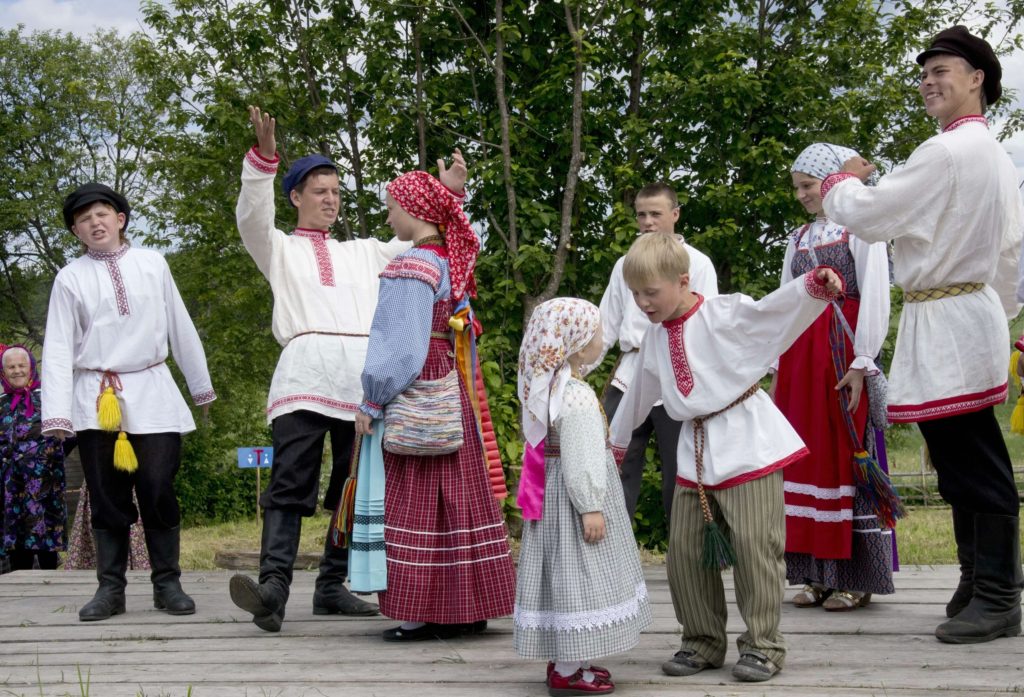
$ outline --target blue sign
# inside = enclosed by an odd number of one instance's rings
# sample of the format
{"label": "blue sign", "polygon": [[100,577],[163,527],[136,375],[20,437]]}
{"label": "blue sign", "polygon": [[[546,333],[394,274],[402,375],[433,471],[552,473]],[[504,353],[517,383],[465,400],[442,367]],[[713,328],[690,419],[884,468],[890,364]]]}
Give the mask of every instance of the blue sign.
{"label": "blue sign", "polygon": [[263,446],[265,447],[237,448],[238,458],[238,468],[267,468],[271,467],[273,460],[273,448],[269,446]]}

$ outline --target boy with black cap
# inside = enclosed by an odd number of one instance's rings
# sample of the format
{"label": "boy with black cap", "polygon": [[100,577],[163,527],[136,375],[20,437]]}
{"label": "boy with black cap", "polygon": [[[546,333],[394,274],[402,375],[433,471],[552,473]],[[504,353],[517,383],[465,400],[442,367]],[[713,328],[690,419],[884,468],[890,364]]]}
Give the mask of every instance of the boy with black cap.
{"label": "boy with black cap", "polygon": [[[194,403],[205,412],[215,398],[202,345],[163,257],[155,251],[131,248],[123,235],[131,212],[126,198],[104,185],[92,182],[76,189],[64,199],[63,221],[88,250],[57,273],[50,296],[42,364],[42,432],[63,438],[75,433],[91,498],[99,587],[93,599],[79,610],[80,621],[103,620],[125,611],[125,575],[129,552],[129,529],[141,514],[152,570],[154,606],[176,616],[195,613],[195,603],[180,587],[179,546],[180,512],[172,480],[180,466],[181,434],[195,429],[194,421],[166,365],[169,344],[188,385]],[[138,497],[138,510],[132,500],[133,485]]]}
{"label": "boy with black cap", "polygon": [[936,638],[948,643],[979,643],[1020,634],[1022,575],[1019,540],[1019,502],[1008,453],[992,407],[1006,400],[1010,340],[1007,321],[1020,311],[1014,290],[1024,220],[1015,167],[990,130],[982,112],[1001,96],[999,61],[988,43],[959,26],[941,31],[916,59],[922,68],[919,88],[927,113],[938,120],[943,131],[918,147],[902,168],[880,179],[877,186],[867,187],[862,183],[875,168],[862,158],[850,158],[841,171],[826,178],[821,185],[826,215],[867,242],[894,240],[894,279],[904,292],[904,307],[892,364],[888,412],[892,422],[918,422],[938,475],[940,493],[953,507],[954,530],[962,572],[960,584],[945,611],[950,619],[936,628]]}
{"label": "boy with black cap", "polygon": [[[378,276],[390,260],[410,246],[396,239],[386,243],[373,238],[339,242],[328,233],[340,213],[340,187],[337,166],[319,153],[296,160],[283,179],[283,190],[298,214],[297,227],[291,235],[275,228],[273,184],[279,160],[276,151],[275,120],[255,107],[248,109],[259,141],[244,157],[241,191],[235,214],[243,243],[270,285],[274,296],[272,331],[283,348],[268,394],[267,419],[272,426],[274,453],[270,482],[260,501],[264,514],[259,583],[246,575],[234,575],[229,586],[234,603],[253,615],[253,623],[267,631],[280,631],[298,548],[302,517],[314,515],[325,435],[330,432],[333,457],[331,477],[324,500],[325,508],[334,509],[340,497],[354,443],[354,419],[363,396],[360,379],[367,350],[370,326],[377,303]],[[313,614],[376,615],[378,606],[358,599],[346,587],[348,550],[334,546],[328,534],[313,597]],[[463,188],[467,169],[458,150],[450,170],[439,160],[441,178],[454,192]]]}

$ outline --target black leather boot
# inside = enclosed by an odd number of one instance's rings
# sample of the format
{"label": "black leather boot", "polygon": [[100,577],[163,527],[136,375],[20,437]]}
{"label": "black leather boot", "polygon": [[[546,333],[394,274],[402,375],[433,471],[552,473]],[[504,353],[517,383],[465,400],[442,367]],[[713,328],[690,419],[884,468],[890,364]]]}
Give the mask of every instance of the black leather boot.
{"label": "black leather boot", "polygon": [[952,618],[967,606],[974,593],[974,574],[975,540],[974,514],[953,507],[952,511],[954,535],[957,547],[957,556],[959,561],[961,574],[958,585],[951,599],[947,604],[945,611],[947,617]]}
{"label": "black leather boot", "polygon": [[99,585],[94,597],[79,610],[80,621],[92,621],[105,620],[114,615],[125,613],[125,593],[126,581],[125,574],[128,562],[129,546],[129,529],[117,530],[108,530],[94,529],[93,533],[96,549],[97,577]]}
{"label": "black leather boot", "polygon": [[313,598],[313,614],[318,615],[340,614],[355,616],[371,616],[379,614],[379,606],[362,600],[354,595],[344,586],[347,576],[348,549],[334,546],[328,534],[325,544],[324,552],[320,562]]}
{"label": "black leather boot", "polygon": [[966,644],[987,642],[1002,637],[1014,637],[1021,633],[1021,592],[1024,587],[1024,573],[1022,575],[1019,539],[1019,517],[987,514],[975,514],[976,541],[975,546],[974,594],[966,608],[936,629],[936,638],[946,643]]}
{"label": "black leather boot", "polygon": [[146,528],[144,532],[147,548],[151,561],[154,607],[173,615],[187,615],[195,613],[195,604],[192,598],[185,593],[180,584],[180,527],[164,530]]}
{"label": "black leather boot", "polygon": [[258,583],[249,576],[237,574],[230,580],[230,593],[232,601],[239,607],[253,615],[253,622],[260,628],[270,632],[279,632],[282,624],[300,538],[301,526],[301,514],[275,509],[265,509],[264,514],[259,579]]}

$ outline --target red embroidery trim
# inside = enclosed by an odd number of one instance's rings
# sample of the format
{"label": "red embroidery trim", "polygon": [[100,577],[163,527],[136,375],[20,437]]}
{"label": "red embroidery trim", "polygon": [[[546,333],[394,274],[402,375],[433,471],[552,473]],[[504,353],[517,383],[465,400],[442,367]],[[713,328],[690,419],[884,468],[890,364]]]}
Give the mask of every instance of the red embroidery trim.
{"label": "red embroidery trim", "polygon": [[978,115],[967,115],[959,118],[949,123],[946,127],[942,129],[943,133],[951,131],[967,123],[978,123],[982,124],[988,128],[989,124],[986,118],[982,115]]}
{"label": "red embroidery trim", "polygon": [[41,430],[44,431],[59,429],[70,432],[73,432],[73,425],[71,419],[61,418],[52,418],[41,421]]}
{"label": "red embroidery trim", "polygon": [[[819,266],[804,274],[804,282],[807,293],[812,297],[827,302],[841,297],[843,293],[834,293],[828,290],[826,286],[823,282],[819,281],[816,275],[817,271],[824,268],[828,268],[834,271],[842,278],[838,271],[827,266]],[[845,281],[843,281],[843,286],[845,290]]]}
{"label": "red embroidery trim", "polygon": [[253,146],[246,154],[245,159],[255,168],[261,172],[267,174],[276,174],[279,162],[279,158],[276,153],[272,160],[267,159],[259,153],[257,146]]}
{"label": "red embroidery trim", "polygon": [[324,231],[298,228],[293,232],[294,236],[302,237],[308,239],[312,246],[317,265],[321,285],[327,287],[335,286],[334,272],[329,249],[326,242],[330,234]]}
{"label": "red embroidery trim", "polygon": [[310,402],[341,410],[354,412],[358,410],[358,405],[317,395],[309,394],[297,394],[286,396],[278,399],[271,403],[267,410],[268,414],[282,406],[298,402]]}
{"label": "red embroidery trim", "polygon": [[117,251],[107,252],[89,250],[87,254],[89,257],[105,263],[112,282],[118,307],[119,315],[126,316],[130,314],[130,309],[125,286],[117,262],[129,251],[129,245],[123,244]]}
{"label": "red embroidery trim", "polygon": [[380,274],[380,278],[408,278],[422,281],[428,284],[436,293],[441,281],[441,270],[430,262],[413,257],[397,257],[390,262]]}
{"label": "red embroidery trim", "polygon": [[1001,386],[976,393],[951,397],[915,405],[889,405],[887,409],[889,420],[894,423],[908,423],[933,420],[978,411],[989,406],[1003,403],[1008,395],[1008,383]]}
{"label": "red embroidery trim", "polygon": [[[764,467],[760,469],[738,475],[715,485],[703,484],[704,489],[717,490],[729,488],[766,476],[793,463],[811,453],[805,446],[794,453]],[[676,483],[681,486],[693,489],[697,489],[697,483],[677,475]]]}
{"label": "red embroidery trim", "polygon": [[698,299],[696,303],[680,317],[662,323],[668,334],[668,342],[671,360],[677,388],[683,396],[688,396],[692,391],[694,384],[693,376],[687,359],[683,334],[683,326],[685,321],[697,311],[704,301],[704,297],[695,293]]}
{"label": "red embroidery trim", "polygon": [[195,405],[200,406],[212,402],[216,399],[215,391],[213,389],[202,392],[191,395]]}
{"label": "red embroidery trim", "polygon": [[854,178],[858,178],[854,174],[847,172],[839,172],[828,175],[822,182],[820,189],[820,194],[823,201],[830,190],[838,183],[847,179]]}

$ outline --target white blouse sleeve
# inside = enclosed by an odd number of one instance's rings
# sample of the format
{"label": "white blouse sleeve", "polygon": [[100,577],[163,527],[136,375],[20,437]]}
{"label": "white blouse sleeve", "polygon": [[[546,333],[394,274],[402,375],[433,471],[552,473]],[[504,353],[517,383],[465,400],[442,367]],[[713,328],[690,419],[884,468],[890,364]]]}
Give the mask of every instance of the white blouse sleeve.
{"label": "white blouse sleeve", "polygon": [[635,369],[627,390],[618,407],[610,425],[609,440],[613,449],[621,456],[630,442],[633,430],[645,421],[652,408],[662,397],[654,342],[658,339],[653,325],[644,336],[640,347]]}
{"label": "white blouse sleeve", "polygon": [[236,208],[236,222],[243,244],[262,274],[269,280],[270,265],[273,252],[276,246],[282,243],[285,237],[284,233],[275,228],[274,184],[278,160],[267,160],[258,154],[254,148],[247,153],[243,161],[241,180],[241,188]]}
{"label": "white blouse sleeve", "polygon": [[593,390],[578,381],[570,380],[565,390],[561,412],[555,424],[560,437],[562,474],[563,482],[574,507],[580,514],[602,510],[608,485],[607,476],[608,469],[605,425]]}
{"label": "white blouse sleeve", "polygon": [[890,310],[890,292],[887,248],[885,243],[866,243],[852,234],[849,238],[849,246],[854,259],[860,296],[860,300],[854,344],[854,359],[849,367],[853,369],[865,369],[869,375],[879,371],[873,360],[879,354],[888,331]]}

